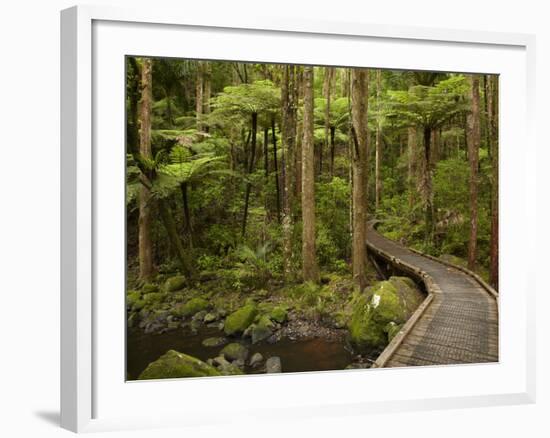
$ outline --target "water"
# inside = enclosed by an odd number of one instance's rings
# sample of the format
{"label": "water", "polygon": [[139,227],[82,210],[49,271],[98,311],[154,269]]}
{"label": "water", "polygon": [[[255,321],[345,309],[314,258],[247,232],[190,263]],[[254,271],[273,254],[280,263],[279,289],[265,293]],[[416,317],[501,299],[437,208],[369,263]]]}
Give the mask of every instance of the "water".
{"label": "water", "polygon": [[[127,352],[127,368],[129,379],[133,380],[152,362],[171,349],[196,357],[204,361],[217,356],[222,347],[203,347],[202,342],[205,338],[223,336],[223,333],[216,328],[203,327],[196,335],[187,330],[180,329],[160,334],[145,334],[141,329],[128,329]],[[259,352],[266,358],[273,356],[280,356],[282,364],[283,372],[294,372],[340,370],[346,368],[353,360],[353,356],[343,341],[336,341],[319,338],[292,341],[288,339],[284,339],[274,344],[263,342],[253,345],[248,344],[250,355]]]}

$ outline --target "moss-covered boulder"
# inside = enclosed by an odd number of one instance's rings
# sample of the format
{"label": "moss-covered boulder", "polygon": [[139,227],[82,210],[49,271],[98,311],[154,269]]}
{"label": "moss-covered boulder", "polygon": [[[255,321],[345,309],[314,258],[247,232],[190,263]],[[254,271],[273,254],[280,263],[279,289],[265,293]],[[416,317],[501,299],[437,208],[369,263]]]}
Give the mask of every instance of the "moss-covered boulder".
{"label": "moss-covered boulder", "polygon": [[392,321],[391,322],[387,324],[384,330],[386,333],[388,338],[388,342],[391,342],[396,335],[398,334],[402,327],[402,325],[399,325]]}
{"label": "moss-covered boulder", "polygon": [[350,340],[354,348],[360,352],[383,348],[389,341],[389,335],[393,336],[397,333],[388,329],[388,324],[393,323],[398,326],[404,323],[410,316],[423,299],[422,293],[412,285],[415,284],[398,277],[393,277],[388,281],[382,281],[367,289],[364,293],[354,295],[352,303],[353,311],[348,325]]}
{"label": "moss-covered boulder", "polygon": [[146,283],[142,286],[141,291],[144,294],[146,294],[154,292],[158,292],[159,288],[158,285],[151,283]]}
{"label": "moss-covered boulder", "polygon": [[140,380],[191,377],[218,376],[222,374],[212,366],[194,357],[172,350],[170,350],[155,361],[149,364],[146,369],[142,372],[138,378]]}
{"label": "moss-covered boulder", "polygon": [[143,308],[145,304],[145,300],[142,299],[142,295],[140,291],[128,291],[126,298],[127,307],[135,311],[139,311]]}
{"label": "moss-covered boulder", "polygon": [[147,293],[143,295],[143,298],[145,305],[150,306],[155,306],[163,302],[165,296],[163,293],[159,292],[150,292],[152,293]]}
{"label": "moss-covered boulder", "polygon": [[173,312],[176,316],[188,317],[193,316],[199,312],[204,311],[209,307],[209,302],[202,298],[198,297],[197,298],[193,298],[189,300],[185,303],[176,307]]}
{"label": "moss-covered boulder", "polygon": [[227,338],[223,337],[210,337],[208,338],[207,338],[202,341],[202,345],[206,347],[219,347],[227,343]]}
{"label": "moss-covered boulder", "polygon": [[282,324],[286,321],[287,317],[287,310],[285,307],[281,306],[276,306],[270,311],[268,316],[271,320]]}
{"label": "moss-covered boulder", "polygon": [[251,325],[249,333],[251,337],[252,343],[253,345],[261,341],[270,337],[273,333],[274,325],[270,318],[266,315],[262,315],[257,322]]}
{"label": "moss-covered boulder", "polygon": [[164,285],[164,289],[168,292],[172,292],[180,290],[184,288],[186,284],[186,279],[183,275],[178,275],[167,279]]}
{"label": "moss-covered boulder", "polygon": [[255,304],[249,303],[232,313],[226,318],[224,327],[224,331],[226,335],[232,335],[244,332],[253,322],[257,314],[257,308]]}
{"label": "moss-covered boulder", "polygon": [[226,359],[230,361],[239,360],[244,362],[247,358],[249,353],[248,349],[243,345],[239,343],[230,343],[221,350],[220,355],[223,355]]}
{"label": "moss-covered boulder", "polygon": [[427,296],[422,292],[411,278],[400,276],[392,276],[389,280],[392,285],[397,289],[397,293],[404,308],[406,316],[407,320]]}

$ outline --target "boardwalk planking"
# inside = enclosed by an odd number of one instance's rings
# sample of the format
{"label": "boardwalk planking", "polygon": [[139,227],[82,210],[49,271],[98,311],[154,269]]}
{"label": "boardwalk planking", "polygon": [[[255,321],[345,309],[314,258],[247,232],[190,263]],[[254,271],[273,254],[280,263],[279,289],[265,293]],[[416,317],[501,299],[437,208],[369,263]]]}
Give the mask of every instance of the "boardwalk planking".
{"label": "boardwalk planking", "polygon": [[[412,251],[393,241],[389,240],[370,228],[366,238],[371,250],[380,251],[379,255],[388,255],[426,273],[433,281],[432,293],[433,299],[398,345],[388,345],[390,354],[381,366],[390,367],[493,362],[498,362],[498,304],[496,299],[474,278],[466,273]],[[396,260],[387,260],[395,265]]]}

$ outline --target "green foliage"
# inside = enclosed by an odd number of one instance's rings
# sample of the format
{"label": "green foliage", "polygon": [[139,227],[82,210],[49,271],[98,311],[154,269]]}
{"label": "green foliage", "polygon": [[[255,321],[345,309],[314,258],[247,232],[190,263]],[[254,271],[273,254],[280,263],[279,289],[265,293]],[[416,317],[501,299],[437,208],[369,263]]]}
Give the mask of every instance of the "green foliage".
{"label": "green foliage", "polygon": [[237,251],[237,256],[240,261],[237,265],[240,278],[242,282],[256,288],[262,288],[266,286],[272,275],[269,265],[267,262],[267,256],[269,251],[270,245],[268,242],[254,250],[245,245],[241,245]]}

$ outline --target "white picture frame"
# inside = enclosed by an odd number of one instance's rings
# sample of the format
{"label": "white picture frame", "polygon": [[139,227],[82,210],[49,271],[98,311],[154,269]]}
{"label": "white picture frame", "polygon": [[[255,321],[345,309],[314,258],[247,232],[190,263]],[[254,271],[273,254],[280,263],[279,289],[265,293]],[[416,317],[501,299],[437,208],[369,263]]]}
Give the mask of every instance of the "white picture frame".
{"label": "white picture frame", "polygon": [[[526,205],[535,205],[534,79],[534,36],[528,35],[347,23],[300,20],[290,17],[262,17],[228,21],[210,12],[198,17],[177,11],[121,9],[106,7],[80,6],[61,11],[61,24],[61,426],[75,432],[201,424],[246,418],[273,419],[281,415],[291,418],[334,415],[361,415],[365,413],[529,403],[535,399],[534,276],[529,266],[513,257],[513,250],[532,248],[536,231],[535,217],[527,215]],[[363,58],[352,59],[345,47],[371,48],[369,66],[383,68],[439,69],[450,71],[475,71],[501,74],[505,81],[501,89],[502,122],[512,122],[502,127],[501,182],[501,210],[504,214],[501,226],[501,361],[497,364],[390,370],[365,370],[254,377],[250,376],[156,382],[124,382],[123,370],[118,368],[125,353],[119,349],[124,326],[123,312],[116,309],[124,299],[120,281],[124,274],[120,269],[120,239],[124,230],[118,206],[124,183],[118,159],[106,160],[104,144],[112,139],[120,141],[120,94],[123,81],[120,53],[138,55],[346,65],[365,65]],[[131,404],[132,399],[170,400],[184,384],[186,393],[193,394],[193,406],[178,406],[170,410],[162,403],[147,405],[141,413]],[[218,390],[239,392],[239,405],[225,412],[215,405],[205,406],[206,395]],[[166,35],[193,38],[195,47],[184,49],[162,43]],[[505,151],[520,140],[524,151],[516,161]],[[252,41],[248,53],[231,50],[230,43]],[[514,225],[522,221],[530,224],[521,239],[513,233]],[[269,391],[269,401],[251,403],[251,395]],[[514,186],[506,179],[512,163],[516,165]],[[257,40],[273,48],[270,54],[261,53]],[[334,53],[315,50],[321,45],[333,45]],[[301,390],[287,403],[284,391]],[[401,53],[398,63],[388,58],[387,52]],[[389,381],[388,374],[399,388],[382,389]],[[121,190],[106,191],[108,184],[121,184]],[[305,59],[303,48],[309,48],[313,54]],[[505,268],[515,262],[514,276]],[[516,200],[524,203],[522,208],[512,208]],[[119,212],[106,216],[104,212],[110,208]],[[139,35],[148,32],[147,42]],[[113,109],[106,109],[110,98]],[[411,382],[404,390],[402,382]]]}

